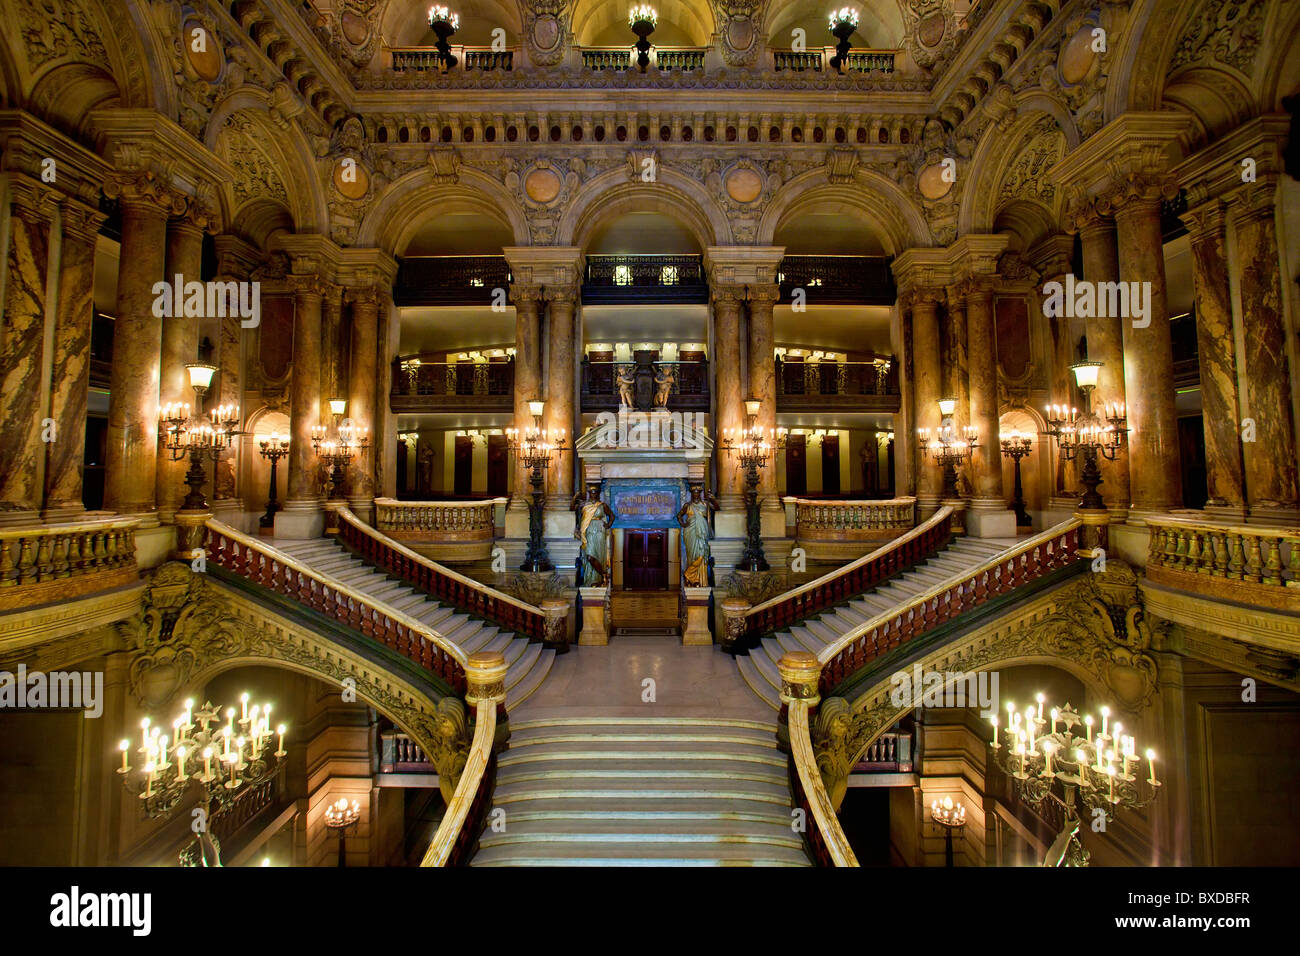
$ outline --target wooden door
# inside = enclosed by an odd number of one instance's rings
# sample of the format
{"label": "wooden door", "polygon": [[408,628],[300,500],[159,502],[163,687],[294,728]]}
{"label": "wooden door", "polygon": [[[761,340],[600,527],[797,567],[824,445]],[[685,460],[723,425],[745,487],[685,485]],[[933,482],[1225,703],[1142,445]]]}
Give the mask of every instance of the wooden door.
{"label": "wooden door", "polygon": [[487,452],[488,486],[487,491],[490,496],[508,496],[508,465],[507,440],[505,435],[489,435],[488,439]]}
{"label": "wooden door", "polygon": [[823,437],[821,444],[822,468],[822,493],[827,494],[839,494],[841,489],[838,435],[828,435]]}
{"label": "wooden door", "polygon": [[786,450],[786,485],[785,494],[791,496],[800,496],[806,494],[807,490],[806,461],[806,435],[788,435]]}
{"label": "wooden door", "polygon": [[408,446],[406,440],[398,440],[396,452],[396,492],[399,499],[406,497],[408,493]]}
{"label": "wooden door", "polygon": [[468,496],[472,494],[473,463],[473,438],[468,436],[457,436],[455,440],[454,457],[454,486],[453,493],[457,496]]}
{"label": "wooden door", "polygon": [[667,588],[668,569],[667,552],[667,532],[663,530],[628,529],[624,533],[625,546],[623,579],[625,590],[662,590]]}

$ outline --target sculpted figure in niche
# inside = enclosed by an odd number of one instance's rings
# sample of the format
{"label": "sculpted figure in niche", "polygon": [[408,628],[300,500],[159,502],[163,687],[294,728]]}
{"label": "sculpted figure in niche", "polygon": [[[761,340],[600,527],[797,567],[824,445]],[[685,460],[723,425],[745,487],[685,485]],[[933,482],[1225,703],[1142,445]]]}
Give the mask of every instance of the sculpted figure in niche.
{"label": "sculpted figure in niche", "polygon": [[616,367],[616,382],[619,394],[619,403],[621,408],[635,408],[635,381],[634,366],[625,364]]}
{"label": "sculpted figure in niche", "polygon": [[691,499],[677,512],[676,519],[682,528],[682,539],[685,556],[683,564],[683,580],[687,587],[708,587],[708,567],[711,551],[709,542],[713,535],[710,523],[711,510],[719,507],[716,499],[705,493],[702,484],[691,484]]}
{"label": "sculpted figure in niche", "polygon": [[676,366],[670,365],[659,366],[655,379],[655,395],[653,405],[654,409],[666,409],[669,397],[676,382],[677,372]]}
{"label": "sculpted figure in niche", "polygon": [[600,485],[594,481],[587,484],[586,499],[579,493],[570,505],[579,511],[574,535],[580,543],[580,557],[577,582],[579,587],[596,587],[608,583],[610,529],[615,519],[615,515],[605,502],[600,499]]}

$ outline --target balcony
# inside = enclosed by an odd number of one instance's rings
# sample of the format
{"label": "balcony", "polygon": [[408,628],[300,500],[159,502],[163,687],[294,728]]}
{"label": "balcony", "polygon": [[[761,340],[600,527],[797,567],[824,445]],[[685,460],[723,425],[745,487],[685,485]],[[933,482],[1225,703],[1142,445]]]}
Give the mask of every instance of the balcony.
{"label": "balcony", "polygon": [[839,410],[861,412],[896,413],[901,408],[896,361],[879,359],[872,362],[791,361],[778,358],[776,364],[777,411]]}
{"label": "balcony", "polygon": [[[710,400],[707,360],[682,362],[653,362],[651,374],[670,367],[676,369],[676,380],[666,405],[670,411],[709,412]],[[585,358],[582,363],[581,398],[583,412],[618,411],[620,405],[616,371],[620,365],[628,365],[636,369],[636,364],[607,361],[591,361]]]}
{"label": "balcony", "polygon": [[[508,72],[513,70],[516,49],[494,50],[490,47],[476,47],[452,45],[451,50],[457,61],[456,66],[449,69],[463,72],[478,71],[499,71]],[[391,65],[394,72],[400,73],[433,71],[449,72],[441,55],[433,46],[391,48]]]}
{"label": "balcony", "polygon": [[[650,67],[662,72],[673,71],[685,71],[703,69],[706,49],[702,47],[664,47],[654,46],[650,53]],[[597,71],[624,71],[634,68],[635,62],[634,52],[630,47],[582,49],[581,54],[583,69]]]}
{"label": "balcony", "polygon": [[704,304],[708,302],[708,287],[703,271],[701,255],[594,255],[586,257],[582,297],[584,304],[595,305],[602,304],[663,303]]}
{"label": "balcony", "polygon": [[139,578],[136,556],[135,534],[140,524],[140,518],[111,516],[72,523],[0,530],[0,613],[107,591],[136,582]]}
{"label": "balcony", "polygon": [[[835,46],[799,51],[779,49],[772,50],[774,70],[778,72],[831,71],[829,63],[835,54]],[[850,50],[843,70],[852,73],[869,73],[875,71],[890,73],[894,71],[895,52],[883,50]]]}
{"label": "balcony", "polygon": [[781,304],[791,304],[795,289],[803,289],[806,304],[829,304],[892,305],[898,297],[890,264],[892,259],[885,257],[846,256],[785,256],[782,261],[778,275]]}
{"label": "balcony", "polygon": [[511,276],[505,256],[437,256],[433,257],[407,257],[400,262],[394,290],[394,302],[398,307],[409,306],[493,305],[494,289],[508,290]]}
{"label": "balcony", "polygon": [[393,413],[455,412],[469,410],[488,412],[508,412],[513,411],[514,359],[484,362],[474,361],[452,362],[438,361],[429,356],[409,355],[400,357],[393,362],[390,407]]}

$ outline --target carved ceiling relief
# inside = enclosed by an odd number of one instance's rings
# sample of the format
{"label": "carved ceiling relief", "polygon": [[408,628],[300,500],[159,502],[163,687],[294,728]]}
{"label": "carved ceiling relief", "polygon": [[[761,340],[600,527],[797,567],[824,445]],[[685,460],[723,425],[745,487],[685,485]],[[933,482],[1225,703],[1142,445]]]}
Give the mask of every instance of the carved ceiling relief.
{"label": "carved ceiling relief", "polygon": [[103,32],[93,10],[67,0],[17,0],[11,5],[16,11],[18,28],[25,46],[29,71],[32,75],[51,61],[63,59],[93,64],[112,72],[109,56],[103,40]]}
{"label": "carved ceiling relief", "polygon": [[1014,154],[1011,163],[1003,174],[997,196],[998,203],[1020,199],[1034,200],[1052,209],[1057,190],[1046,173],[1065,155],[1066,144],[1064,135],[1051,118],[1045,117],[1030,130]]}
{"label": "carved ceiling relief", "polygon": [[1187,21],[1175,45],[1168,69],[1171,74],[1186,66],[1224,64],[1249,77],[1253,71],[1252,65],[1261,42],[1262,31],[1269,4],[1266,0],[1240,0],[1234,3],[1225,3],[1220,0],[1202,0],[1197,10]]}
{"label": "carved ceiling relief", "polygon": [[335,9],[321,15],[324,21],[320,30],[328,39],[328,47],[344,62],[353,69],[361,70],[369,64],[382,42],[380,27],[388,0],[340,0]]}
{"label": "carved ceiling relief", "polygon": [[947,130],[942,121],[932,117],[926,122],[920,143],[913,145],[894,163],[874,162],[869,167],[897,183],[906,193],[915,196],[936,244],[947,245],[957,239],[957,218],[963,187],[977,141],[966,131],[955,132]]}
{"label": "carved ceiling relief", "polygon": [[905,28],[903,47],[914,62],[923,70],[932,71],[946,63],[956,51],[963,29],[955,17],[951,0],[907,0],[902,5]]}
{"label": "carved ceiling relief", "polygon": [[719,49],[725,63],[729,66],[743,67],[753,65],[759,50],[759,30],[764,4],[759,0],[715,0],[713,6],[718,27]]}
{"label": "carved ceiling relief", "polygon": [[259,143],[263,135],[248,118],[235,115],[230,118],[218,138],[218,153],[235,169],[236,174],[229,184],[233,202],[230,207],[236,211],[253,199],[269,198],[278,201],[291,208],[288,189],[278,170],[278,164]]}
{"label": "carved ceiling relief", "polygon": [[567,51],[571,17],[570,4],[565,0],[520,0],[523,11],[523,35],[530,62],[536,65],[552,66],[562,61]]}

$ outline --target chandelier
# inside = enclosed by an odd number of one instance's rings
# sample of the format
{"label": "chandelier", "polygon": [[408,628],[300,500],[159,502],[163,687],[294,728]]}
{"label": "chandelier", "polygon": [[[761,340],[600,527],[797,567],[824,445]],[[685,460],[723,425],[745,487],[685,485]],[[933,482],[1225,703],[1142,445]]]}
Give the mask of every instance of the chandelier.
{"label": "chandelier", "polygon": [[829,64],[832,69],[842,72],[850,50],[850,38],[856,29],[859,21],[858,13],[855,8],[845,7],[830,13],[829,23],[830,31],[837,40],[834,56],[830,59]]}
{"label": "chandelier", "polygon": [[[1050,804],[1061,811],[1066,823],[1043,865],[1087,866],[1089,855],[1078,840],[1081,807],[1093,815],[1099,811],[1109,823],[1116,808],[1142,809],[1157,796],[1161,782],[1156,778],[1154,750],[1147,749],[1141,757],[1135,736],[1124,734],[1121,722],[1110,723],[1110,708],[1100,707],[1101,725],[1097,734],[1092,715],[1081,717],[1067,702],[1064,707],[1047,710],[1043,693],[1037,695],[1037,707],[1028,706],[1022,715],[1013,703],[1006,704],[1007,724],[999,733],[998,716],[992,715],[993,737],[990,745],[999,766],[1011,777],[1019,797],[1036,810]],[[1148,771],[1144,788],[1138,774],[1145,759]]]}
{"label": "chandelier", "polygon": [[1022,484],[1021,463],[1022,459],[1028,456],[1032,449],[1033,435],[1012,431],[1000,434],[1001,455],[1013,461],[1014,485],[1012,507],[1017,515],[1017,527],[1027,527],[1032,524],[1031,519],[1026,510]]}
{"label": "chandelier", "polygon": [[1077,385],[1085,394],[1085,411],[1080,415],[1077,409],[1056,405],[1046,406],[1048,434],[1056,439],[1062,457],[1069,462],[1081,455],[1085,464],[1079,478],[1086,490],[1080,502],[1081,509],[1105,509],[1104,500],[1097,490],[1102,481],[1098,465],[1098,455],[1112,462],[1126,439],[1128,430],[1125,405],[1121,403],[1104,405],[1099,416],[1092,411],[1092,393],[1097,385],[1101,362],[1082,362],[1071,366]]}
{"label": "chandelier", "polygon": [[563,455],[567,450],[566,430],[560,428],[554,436],[540,425],[546,403],[539,399],[532,399],[527,404],[534,421],[533,427],[525,429],[522,436],[517,428],[506,429],[508,450],[514,454],[520,466],[528,471],[532,490],[529,511],[529,541],[524,563],[520,570],[536,572],[553,570],[542,536],[542,513],[545,499],[544,476],[553,456]]}
{"label": "chandelier", "polygon": [[829,16],[829,25],[831,30],[834,31],[842,25],[847,25],[853,28],[857,27],[859,23],[859,15],[855,8],[845,7],[832,12]]}
{"label": "chandelier", "polygon": [[[208,508],[202,489],[205,479],[203,464],[205,460],[217,461],[225,452],[233,447],[239,424],[239,408],[233,405],[221,405],[211,411],[206,418],[199,414],[193,414],[189,403],[169,403],[160,409],[159,434],[163,447],[173,462],[189,457],[190,465],[184,480],[189,489],[181,507],[188,511],[202,511]],[[201,409],[203,396],[209,388],[216,367],[203,363],[190,363],[186,367],[191,386],[195,392],[195,410]]]}
{"label": "chandelier", "polygon": [[938,400],[942,424],[933,432],[927,428],[918,429],[918,437],[923,453],[928,452],[943,470],[943,485],[941,494],[944,499],[957,498],[956,468],[970,458],[973,450],[979,446],[977,430],[972,426],[965,426],[959,433],[953,422],[957,401],[951,397]]}
{"label": "chandelier", "polygon": [[343,490],[345,471],[356,455],[367,450],[369,446],[368,428],[357,428],[351,420],[343,418],[346,408],[346,400],[332,399],[329,404],[334,421],[334,436],[330,438],[327,428],[321,425],[313,426],[311,440],[314,451],[320,459],[330,466],[331,498],[337,500],[345,497]]}
{"label": "chandelier", "polygon": [[443,65],[449,69],[457,65],[459,59],[452,53],[448,40],[459,28],[459,17],[446,6],[436,5],[429,9],[429,23],[437,38],[435,45]]}
{"label": "chandelier", "polygon": [[657,12],[654,8],[647,4],[641,4],[632,7],[629,13],[629,27],[635,31],[638,23],[647,23],[653,30],[657,25]]}
{"label": "chandelier", "polygon": [[940,800],[936,799],[931,806],[931,819],[945,830],[945,865],[948,869],[954,866],[953,832],[966,826],[966,807],[959,802],[954,802],[951,796],[945,796]]}
{"label": "chandelier", "polygon": [[435,5],[429,8],[428,16],[428,20],[431,27],[435,27],[439,24],[448,24],[451,28],[451,32],[455,32],[459,27],[459,17],[446,6],[440,5]]}
{"label": "chandelier", "polygon": [[261,528],[274,528],[274,516],[280,509],[277,497],[277,471],[278,461],[289,453],[290,441],[287,435],[281,436],[278,431],[273,431],[269,436],[259,439],[259,455],[270,462],[270,473],[267,510],[258,521]]}
{"label": "chandelier", "polygon": [[747,529],[745,549],[738,569],[749,571],[765,571],[770,569],[763,550],[757,490],[760,478],[758,471],[766,466],[774,450],[786,446],[788,429],[777,429],[770,435],[756,423],[761,406],[760,400],[750,399],[745,402],[748,424],[743,430],[724,429],[720,446],[729,457],[735,455],[744,471],[746,487],[744,495],[747,515]]}

